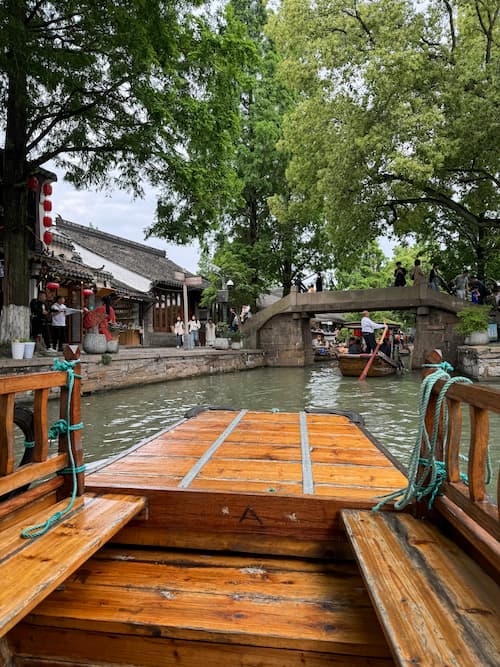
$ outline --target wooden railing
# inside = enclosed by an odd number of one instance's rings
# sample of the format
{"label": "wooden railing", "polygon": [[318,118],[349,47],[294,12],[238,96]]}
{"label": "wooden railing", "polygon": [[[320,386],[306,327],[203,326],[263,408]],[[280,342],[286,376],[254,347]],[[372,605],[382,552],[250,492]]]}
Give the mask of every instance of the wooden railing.
{"label": "wooden railing", "polygon": [[[46,480],[19,496],[15,496],[0,503],[0,517],[28,502],[57,489],[57,498],[61,499],[71,494],[72,486],[71,474],[44,479],[69,466],[68,441],[66,433],[58,435],[58,453],[49,455],[49,440],[48,403],[50,389],[60,388],[59,407],[60,419],[67,419],[68,375],[66,371],[55,371],[44,373],[4,376],[0,378],[0,498],[40,480]],[[33,418],[34,444],[31,462],[16,468],[15,453],[15,407],[16,395],[34,391]],[[80,409],[81,380],[75,377],[71,398],[69,414],[69,424],[79,424],[81,420]],[[73,458],[76,467],[81,469],[83,462],[83,455],[80,430],[73,430],[71,437]],[[74,361],[79,359],[79,349],[66,345],[64,354],[66,361]],[[77,495],[82,495],[84,488],[84,472],[77,472]],[[80,364],[76,364],[74,369],[76,374],[80,374]]]}
{"label": "wooden railing", "polygon": [[[441,488],[442,495],[438,496],[435,506],[481,553],[491,563],[500,569],[500,520],[499,507],[487,494],[486,483],[489,436],[489,413],[500,414],[500,390],[482,385],[457,382],[448,388],[445,399],[448,407],[448,435],[446,449],[444,445],[443,413],[441,411],[438,433],[436,457],[446,463],[446,479]],[[468,407],[470,415],[470,437],[467,454],[467,483],[462,481],[460,470],[460,448],[462,437],[462,414],[463,406]],[[426,416],[426,426],[429,433],[434,425],[436,403],[439,393],[445,384],[445,380],[438,380],[434,385]],[[441,354],[435,350],[426,357],[427,364],[436,364],[442,361]],[[492,473],[497,482],[497,489],[500,497],[500,476],[497,461],[492,461]],[[436,371],[431,368],[426,371],[427,375]]]}

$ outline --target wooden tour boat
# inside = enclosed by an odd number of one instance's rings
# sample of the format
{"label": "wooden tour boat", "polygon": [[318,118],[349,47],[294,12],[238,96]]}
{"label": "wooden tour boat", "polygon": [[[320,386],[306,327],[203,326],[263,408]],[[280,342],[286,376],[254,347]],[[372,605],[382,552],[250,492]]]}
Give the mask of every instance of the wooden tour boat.
{"label": "wooden tour boat", "polygon": [[[357,354],[351,354],[347,353],[350,338],[354,332],[361,331],[361,326],[360,322],[350,322],[343,325],[347,330],[345,346],[345,352],[337,351],[337,357],[339,364],[339,368],[343,376],[356,377],[360,377],[369,362],[372,355],[367,353]],[[394,344],[394,333],[400,329],[400,325],[391,323],[386,325],[390,333],[390,355],[387,355],[380,351],[377,352],[371,364],[367,373],[367,377],[381,377],[401,373],[404,367],[396,354],[396,350]],[[361,338],[360,334],[356,337]]]}
{"label": "wooden tour boat", "polygon": [[[298,414],[205,408],[189,412],[185,419],[84,474],[81,440],[78,350],[66,349],[67,368],[47,373],[0,377],[0,667],[157,667],[178,665],[216,667],[295,667],[420,665],[499,666],[500,561],[498,508],[486,495],[486,471],[489,412],[500,413],[500,392],[490,387],[447,382],[441,369],[432,368],[425,424],[432,441],[423,436],[420,469],[409,466],[409,478],[434,465],[433,453],[443,469],[440,492],[428,510],[428,498],[396,500],[408,482],[401,465],[370,436],[356,413],[302,412]],[[34,392],[32,425],[24,431],[32,456],[17,468],[14,459],[15,398],[28,391]],[[462,405],[470,410],[471,420],[467,486],[462,480],[459,467]],[[49,391],[61,390],[58,436],[46,419]],[[58,453],[49,454],[49,435],[58,439]],[[386,493],[390,498],[380,511],[372,511]],[[439,364],[440,356],[434,351],[428,362]],[[447,433],[442,408],[448,406]]]}

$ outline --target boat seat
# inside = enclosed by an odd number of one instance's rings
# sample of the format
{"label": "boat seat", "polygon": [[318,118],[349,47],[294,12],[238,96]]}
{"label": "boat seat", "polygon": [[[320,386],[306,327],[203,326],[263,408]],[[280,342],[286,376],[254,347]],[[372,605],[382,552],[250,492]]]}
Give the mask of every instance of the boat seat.
{"label": "boat seat", "polygon": [[102,549],[10,632],[7,638],[14,664],[32,667],[49,664],[53,667],[109,667],[113,666],[142,667],[177,666],[234,667],[238,666],[285,667],[391,667],[394,662],[355,563],[196,551],[145,549],[108,545]]}
{"label": "boat seat", "polygon": [[144,509],[146,501],[140,497],[115,494],[84,494],[76,498],[73,508],[62,521],[53,525],[47,532],[37,538],[27,539],[21,538],[21,531],[27,527],[44,522],[56,512],[64,510],[68,504],[68,498],[43,506],[24,508],[20,511],[6,516],[0,523],[0,637],[6,633],[112,537],[131,519]]}
{"label": "boat seat", "polygon": [[397,665],[496,666],[500,664],[500,587],[474,561],[453,542],[444,536],[432,523],[399,513],[344,510],[341,515],[367,588]]}

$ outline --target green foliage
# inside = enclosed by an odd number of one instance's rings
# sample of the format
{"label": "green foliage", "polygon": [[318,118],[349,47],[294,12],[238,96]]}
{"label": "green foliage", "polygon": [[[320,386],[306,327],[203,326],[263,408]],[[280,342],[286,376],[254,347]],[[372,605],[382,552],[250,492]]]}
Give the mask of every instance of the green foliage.
{"label": "green foliage", "polygon": [[417,3],[409,0],[318,0],[314,4],[297,0],[283,0],[269,27],[283,60],[282,78],[293,87],[301,101],[287,119],[282,146],[291,156],[287,174],[295,199],[307,210],[326,220],[334,246],[336,265],[344,266],[361,252],[367,242],[388,231],[403,238],[410,233],[425,241],[453,249],[482,275],[488,271],[500,248],[498,161],[500,135],[498,124],[499,89],[499,17],[497,0]]}
{"label": "green foliage", "polygon": [[457,313],[457,315],[459,322],[455,327],[456,332],[461,335],[467,336],[473,333],[485,331],[488,327],[490,308],[489,306],[473,305],[466,307]]}

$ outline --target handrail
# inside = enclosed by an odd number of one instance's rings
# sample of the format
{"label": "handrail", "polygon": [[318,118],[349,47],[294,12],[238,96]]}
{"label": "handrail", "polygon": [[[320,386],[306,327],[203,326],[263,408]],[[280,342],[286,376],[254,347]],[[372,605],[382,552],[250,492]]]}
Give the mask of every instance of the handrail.
{"label": "handrail", "polygon": [[[61,433],[58,437],[58,454],[49,456],[49,443],[48,404],[50,389],[60,388],[59,406],[60,418],[66,419],[67,413],[68,387],[67,388],[68,374],[64,371],[43,372],[20,376],[14,375],[0,377],[0,497],[6,493],[43,478],[49,473],[58,471],[68,466],[68,445],[66,433]],[[23,393],[34,390],[33,414],[34,436],[33,454],[31,462],[16,470],[14,449],[15,435],[15,427],[14,416],[16,395]],[[81,382],[79,377],[75,377],[70,406],[70,424],[80,424],[80,402]],[[71,443],[74,460],[78,470],[83,466],[83,456],[80,431],[76,430],[72,434]],[[66,361],[74,362],[79,360],[79,348],[66,345],[64,355]],[[58,492],[58,497],[63,498],[71,493],[71,480],[64,482]],[[77,473],[78,496],[84,492],[84,475],[83,470]],[[75,364],[75,373],[79,375],[79,364]]]}
{"label": "handrail", "polygon": [[[449,387],[446,394],[446,403],[448,410],[448,433],[444,434],[444,402],[439,417],[436,457],[445,462],[446,477],[441,487],[441,496],[436,499],[435,506],[468,540],[472,540],[476,549],[496,567],[500,567],[500,549],[491,549],[492,542],[484,538],[484,533],[492,536],[496,541],[500,540],[500,517],[499,508],[487,494],[486,488],[489,436],[489,412],[500,414],[500,391],[492,387],[457,382]],[[462,481],[460,471],[460,448],[462,432],[462,405],[468,406],[470,413],[470,437],[467,455],[467,482]],[[440,379],[434,384],[426,415],[426,425],[428,432],[432,432],[435,421],[435,413],[438,396],[446,381]],[[426,364],[438,364],[443,361],[440,351],[434,350],[426,356]],[[500,469],[493,472],[498,478],[497,486],[500,495]],[[427,368],[424,374],[428,375],[436,371],[432,368]],[[476,532],[470,528],[474,525],[478,526]]]}

